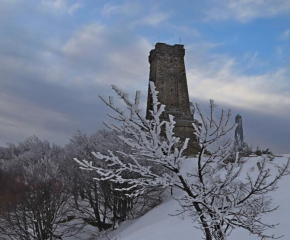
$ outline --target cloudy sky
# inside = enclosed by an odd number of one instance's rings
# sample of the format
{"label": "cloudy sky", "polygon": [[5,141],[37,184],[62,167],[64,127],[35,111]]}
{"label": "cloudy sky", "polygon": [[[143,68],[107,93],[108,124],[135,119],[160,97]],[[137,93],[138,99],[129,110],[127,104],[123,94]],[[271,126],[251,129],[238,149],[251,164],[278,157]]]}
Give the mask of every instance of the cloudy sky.
{"label": "cloudy sky", "polygon": [[148,59],[149,52],[158,41],[173,44],[179,43],[180,38],[186,49],[186,69],[191,101],[201,103],[206,113],[209,99],[214,99],[220,108],[231,108],[234,114],[240,113],[243,117],[244,131],[247,141],[255,147],[269,148],[277,152],[290,152],[290,0],[174,0],[130,0],[126,1],[84,0],[0,0],[0,145],[4,145],[8,142],[19,142],[32,135],[59,144],[66,144],[71,136],[78,130],[90,134],[103,127],[102,122],[107,119],[106,115],[109,111],[99,99],[98,95],[108,96],[113,93],[110,85],[115,84],[129,93],[139,90],[143,91],[143,99],[145,104],[148,85],[149,68]]}

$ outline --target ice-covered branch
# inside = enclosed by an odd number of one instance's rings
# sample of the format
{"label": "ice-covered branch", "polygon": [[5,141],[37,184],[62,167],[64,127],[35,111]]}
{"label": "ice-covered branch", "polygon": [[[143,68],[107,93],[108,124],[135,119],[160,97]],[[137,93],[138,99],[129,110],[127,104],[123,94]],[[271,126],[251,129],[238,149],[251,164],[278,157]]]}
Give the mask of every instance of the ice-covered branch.
{"label": "ice-covered branch", "polygon": [[[259,236],[269,237],[263,234],[264,230],[273,226],[262,222],[261,215],[273,210],[270,206],[271,199],[267,196],[268,192],[275,190],[277,181],[287,173],[289,162],[278,169],[278,174],[273,178],[266,166],[266,160],[262,161],[262,166],[256,178],[248,174],[245,179],[240,179],[240,174],[243,169],[243,165],[239,160],[238,152],[233,161],[226,162],[232,142],[231,138],[223,140],[226,135],[236,128],[237,124],[231,124],[231,111],[222,111],[219,120],[215,118],[216,103],[210,99],[210,113],[208,117],[202,112],[200,106],[196,103],[196,111],[202,121],[200,125],[196,120],[193,124],[196,136],[200,146],[200,151],[197,158],[191,159],[183,154],[184,150],[188,147],[189,138],[183,142],[174,134],[175,120],[170,114],[168,119],[161,118],[165,108],[158,100],[158,93],[153,82],[149,82],[152,100],[152,108],[149,112],[150,115],[148,119],[141,115],[140,104],[140,92],[137,91],[134,100],[130,100],[129,96],[114,85],[114,90],[127,107],[127,111],[117,107],[112,96],[108,101],[101,97],[104,102],[115,112],[116,116],[109,115],[121,125],[112,124],[108,126],[120,133],[119,138],[132,149],[132,153],[116,152],[108,151],[109,154],[93,153],[96,158],[103,161],[105,165],[97,166],[88,161],[75,159],[82,169],[97,172],[97,181],[109,180],[115,183],[124,184],[116,190],[125,191],[128,196],[135,196],[145,193],[148,187],[156,186],[164,188],[169,187],[181,189],[185,195],[178,199],[184,210],[192,213],[193,219],[199,223],[199,227],[204,231],[207,240],[225,240],[232,230],[238,227],[245,228],[250,232]],[[183,163],[187,163],[191,160],[191,168],[185,168]],[[210,149],[214,144],[219,145],[214,149]]]}

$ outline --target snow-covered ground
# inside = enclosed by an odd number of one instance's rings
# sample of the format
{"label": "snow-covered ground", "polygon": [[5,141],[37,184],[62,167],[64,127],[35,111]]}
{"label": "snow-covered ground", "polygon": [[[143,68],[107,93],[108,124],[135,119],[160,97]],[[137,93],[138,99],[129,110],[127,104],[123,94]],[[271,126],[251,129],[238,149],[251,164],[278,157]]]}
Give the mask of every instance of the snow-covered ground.
{"label": "snow-covered ground", "polygon": [[[162,204],[156,207],[140,218],[122,223],[119,228],[114,231],[102,239],[105,240],[183,240],[204,239],[201,230],[194,228],[196,223],[193,223],[191,218],[188,214],[184,214],[177,216],[171,216],[178,213],[181,208],[176,200],[172,199],[169,193]],[[284,235],[281,239],[289,240],[290,238],[290,186],[290,175],[286,175],[278,184],[278,189],[274,192],[271,195],[274,201],[274,205],[279,205],[280,207],[275,211],[263,216],[263,221],[269,223],[281,223],[273,229],[270,229],[266,234],[279,236]],[[230,240],[248,240],[261,239],[254,235],[250,235],[247,231],[240,229],[235,229],[228,238]],[[249,158],[244,167],[241,178],[247,172],[251,172],[251,174],[255,174],[256,170],[253,170],[252,166],[258,167],[256,164],[259,158]],[[286,154],[281,157],[276,157],[274,161],[269,163],[268,167],[273,168],[273,174],[275,170],[274,164],[285,164],[290,155],[290,154]],[[80,238],[75,239],[86,239],[85,234]],[[174,193],[178,195],[180,193],[176,192]]]}

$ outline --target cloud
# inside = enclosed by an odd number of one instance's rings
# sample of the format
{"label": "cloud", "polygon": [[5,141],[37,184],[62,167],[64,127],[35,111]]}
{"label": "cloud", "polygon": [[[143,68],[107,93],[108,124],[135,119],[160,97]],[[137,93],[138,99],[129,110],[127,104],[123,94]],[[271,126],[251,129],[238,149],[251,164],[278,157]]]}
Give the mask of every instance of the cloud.
{"label": "cloud", "polygon": [[166,23],[166,27],[167,27],[169,31],[174,32],[179,34],[180,37],[180,33],[182,35],[194,37],[201,37],[201,33],[194,28],[185,26],[168,23],[167,25]]}
{"label": "cloud", "polygon": [[284,31],[280,36],[280,40],[285,41],[287,41],[289,39],[290,35],[290,29],[288,29]]}
{"label": "cloud", "polygon": [[[146,8],[138,2],[126,2],[121,5],[114,5],[110,3],[105,4],[102,9],[101,14],[106,17],[110,17],[117,16],[119,22],[132,28],[139,26],[147,26],[156,27],[163,23],[170,18],[172,14],[167,12],[160,11],[158,6],[153,7]],[[188,30],[190,29],[185,29]]]}
{"label": "cloud", "polygon": [[80,2],[73,3],[75,4],[69,5],[67,2],[67,0],[42,0],[41,2],[44,10],[50,11],[56,14],[68,14],[73,15],[76,11],[82,7],[82,4],[78,3]]}
{"label": "cloud", "polygon": [[64,129],[65,129],[69,126],[75,125],[72,119],[70,119],[64,114],[57,111],[42,107],[24,98],[17,96],[13,94],[8,94],[1,90],[0,105],[0,110],[1,114],[0,119],[1,128],[0,132],[1,136],[0,144],[2,145],[9,141],[19,141],[24,139],[32,135],[36,135],[42,138],[45,138],[51,140],[58,134],[59,140],[56,142],[60,143],[60,138],[63,142],[65,137],[67,138],[68,136]]}
{"label": "cloud", "polygon": [[[290,81],[289,77],[290,67],[269,68],[265,64],[263,73],[259,72],[248,71],[248,67],[256,67],[252,64],[261,64],[258,52],[249,52],[243,56],[236,58],[223,54],[215,54],[213,49],[209,46],[216,44],[193,44],[186,48],[186,70],[190,99],[195,103],[200,103],[205,113],[208,113],[208,105],[209,99],[214,99],[216,103],[220,108],[226,109],[231,108],[234,116],[239,113],[243,116],[244,130],[247,143],[265,149],[270,147],[271,150],[277,152],[285,152],[289,151],[289,138],[290,130],[287,126],[290,119]],[[251,72],[251,74],[246,73]]]}
{"label": "cloud", "polygon": [[67,8],[67,5],[65,0],[42,0],[42,5],[47,8],[55,10],[62,10]]}
{"label": "cloud", "polygon": [[0,19],[3,24],[3,21],[8,22],[8,21],[11,17],[11,15],[14,15],[15,11],[16,13],[18,8],[25,9],[23,8],[24,2],[24,0],[1,0],[0,3]]}
{"label": "cloud", "polygon": [[106,17],[111,17],[115,15],[119,15],[126,18],[135,17],[140,15],[142,11],[142,6],[137,2],[125,2],[124,4],[120,5],[114,5],[110,3],[105,4],[102,9],[101,14]]}
{"label": "cloud", "polygon": [[[72,67],[76,70],[76,74],[73,80],[76,83],[80,81],[81,83],[87,82],[93,84],[103,85],[114,84],[120,85],[127,87],[134,85],[136,86],[140,85],[140,80],[145,78],[143,76],[148,76],[147,69],[148,64],[146,58],[143,57],[149,54],[148,53],[151,47],[147,40],[141,37],[132,36],[132,38],[129,37],[131,34],[130,30],[114,28],[110,29],[103,25],[99,24],[90,24],[75,32],[75,34],[63,45],[62,50],[63,53],[66,57],[68,66]],[[148,81],[144,81],[146,85]]]}
{"label": "cloud", "polygon": [[113,5],[109,3],[105,4],[102,10],[102,14],[105,15],[112,15],[124,12],[126,8],[126,6],[118,5]]}
{"label": "cloud", "polygon": [[246,64],[246,67],[245,65],[244,70],[254,68],[252,67],[259,66],[265,66],[265,63],[258,57],[259,53],[256,51],[254,52],[246,52],[244,55],[244,59],[243,57],[242,62]]}
{"label": "cloud", "polygon": [[79,3],[77,3],[73,4],[73,5],[69,7],[68,12],[71,16],[72,15],[79,9],[80,9],[83,5]]}
{"label": "cloud", "polygon": [[158,6],[156,6],[147,10],[144,6],[137,2],[126,2],[121,5],[114,5],[110,3],[105,4],[102,9],[101,14],[106,17],[110,17],[118,15],[118,19],[122,24],[129,25],[130,27],[141,26],[139,25],[147,26],[156,27],[162,23],[164,23],[167,19],[171,17],[172,13],[164,12],[158,10]]}
{"label": "cloud", "polygon": [[245,75],[240,69],[235,59],[224,56],[215,56],[204,65],[207,67],[202,67],[196,66],[187,68],[187,76],[189,84],[189,92],[192,97],[203,100],[214,99],[218,102],[240,108],[271,115],[279,115],[289,118],[290,104],[290,96],[289,92],[290,88],[289,74],[289,69],[283,68],[260,75]]}
{"label": "cloud", "polygon": [[284,14],[289,13],[290,9],[290,0],[274,0],[276,1],[270,0],[217,0],[215,6],[209,8],[206,12],[206,20],[225,20],[234,19],[241,22],[248,22],[254,20],[258,18],[267,18],[274,17],[280,14]]}
{"label": "cloud", "polygon": [[170,13],[160,12],[151,12],[146,16],[138,20],[133,22],[132,24],[133,26],[140,25],[147,25],[155,27],[157,26],[168,19],[171,15]]}
{"label": "cloud", "polygon": [[[2,125],[0,144],[10,141],[19,141],[34,134],[43,139],[47,139],[58,144],[66,143],[73,133],[78,129],[90,133],[103,127],[102,123],[106,118],[104,107],[97,95],[107,96],[112,94],[110,85],[115,84],[127,92],[131,93],[136,90],[147,89],[143,93],[146,97],[148,85],[148,61],[147,57],[151,46],[145,38],[133,34],[131,28],[108,27],[99,23],[86,25],[66,35],[61,35],[63,28],[56,29],[53,23],[53,32],[42,31],[46,34],[38,34],[40,29],[30,29],[26,25],[20,29],[5,26],[14,26],[13,20],[7,24],[2,24],[5,38],[0,39],[0,107],[1,117],[0,121]],[[52,6],[58,8],[60,4]],[[7,39],[10,35],[14,38]]]}
{"label": "cloud", "polygon": [[70,74],[71,70],[62,63],[59,67],[61,71],[56,73],[55,69],[59,62],[51,62],[47,65],[43,62],[37,62],[30,59],[26,59],[25,64],[15,58],[9,59],[8,64],[3,65],[2,59],[8,60],[7,57],[0,54],[1,63],[0,76],[0,84],[1,88],[0,93],[0,122],[2,127],[0,130],[1,137],[0,142],[1,146],[7,142],[13,142],[22,140],[32,135],[36,135],[42,139],[46,139],[57,144],[63,144],[68,142],[68,140],[77,129],[90,133],[102,127],[102,121],[106,118],[103,116],[101,120],[98,115],[103,107],[97,96],[103,90],[95,86],[88,86],[83,82],[78,86],[70,82]]}
{"label": "cloud", "polygon": [[4,8],[8,6],[13,6],[22,2],[24,1],[22,0],[2,0],[0,3],[1,8]]}

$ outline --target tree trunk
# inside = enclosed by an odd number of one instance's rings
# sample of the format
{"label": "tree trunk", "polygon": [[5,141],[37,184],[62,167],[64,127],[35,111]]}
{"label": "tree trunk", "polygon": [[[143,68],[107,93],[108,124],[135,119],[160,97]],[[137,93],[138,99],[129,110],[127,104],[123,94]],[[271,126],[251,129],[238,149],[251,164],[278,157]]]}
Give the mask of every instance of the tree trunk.
{"label": "tree trunk", "polygon": [[[198,203],[194,202],[193,205],[200,217],[200,219],[202,223],[203,228],[205,232],[206,240],[211,240],[213,239],[208,225],[206,221],[204,216],[202,215],[203,213]],[[179,176],[179,178],[184,188],[184,191],[187,192],[188,195],[194,199],[195,198],[193,194],[188,186],[186,182],[182,176]],[[179,170],[177,169],[174,171],[177,173],[179,173]]]}
{"label": "tree trunk", "polygon": [[200,217],[201,222],[205,232],[206,240],[211,240],[213,239],[208,225],[206,221],[205,220],[204,216],[200,215],[202,214],[202,212],[198,204],[196,203],[194,203],[194,206]]}

